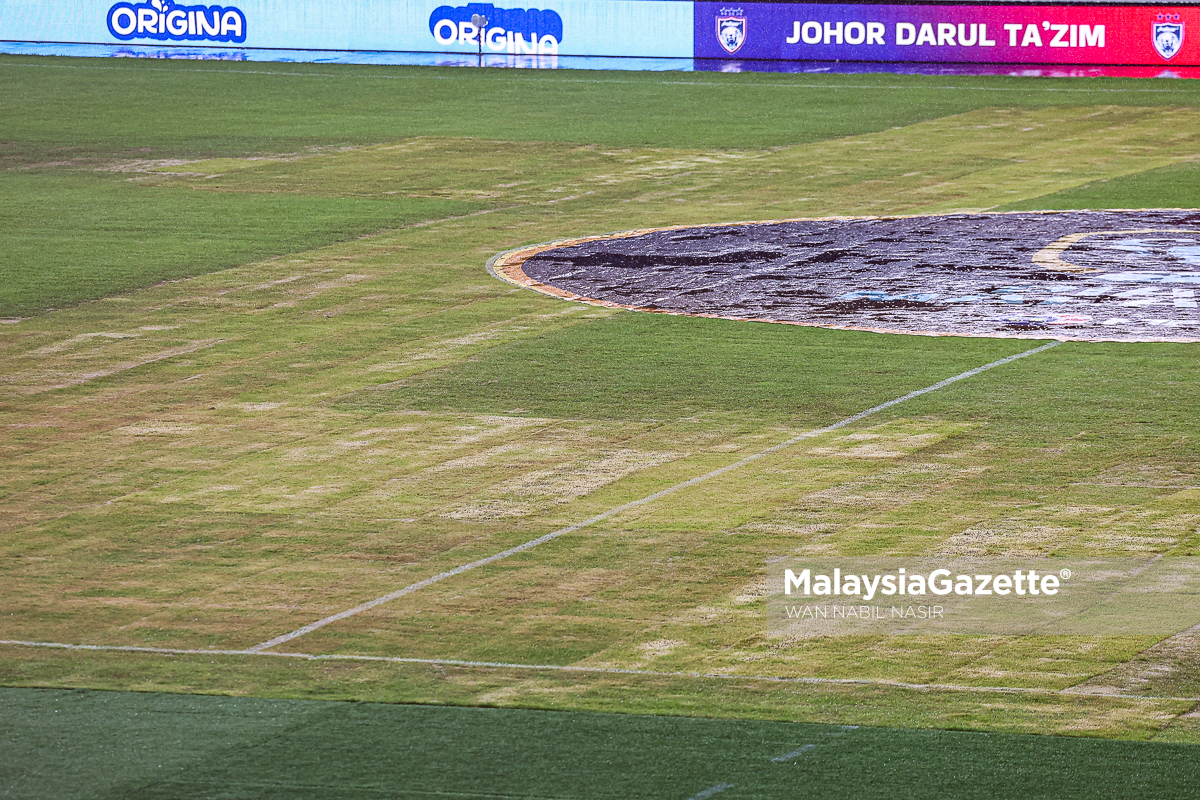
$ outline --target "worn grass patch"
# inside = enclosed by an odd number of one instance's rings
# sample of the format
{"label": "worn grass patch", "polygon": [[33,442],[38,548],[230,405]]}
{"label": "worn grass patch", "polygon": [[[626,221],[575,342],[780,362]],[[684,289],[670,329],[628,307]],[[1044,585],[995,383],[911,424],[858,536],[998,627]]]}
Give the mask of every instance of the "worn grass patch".
{"label": "worn grass patch", "polygon": [[[251,160],[220,159],[157,168],[164,177],[147,179],[163,185],[255,192],[294,192],[353,197],[437,196],[507,205],[564,202],[586,197],[595,204],[626,203],[625,215],[650,204],[658,213],[681,201],[690,221],[708,222],[837,214],[885,214],[984,210],[1011,203],[1014,198],[1064,191],[1098,180],[1118,179],[1182,162],[1182,171],[1163,170],[1157,182],[1176,186],[1175,201],[1183,202],[1190,173],[1185,165],[1197,150],[1197,111],[1192,108],[1057,106],[1045,108],[985,108],[904,126],[757,150],[745,142],[709,149],[581,146],[551,141],[512,142],[425,136],[392,144]],[[1061,207],[1107,207],[1092,195],[1088,204]],[[1120,184],[1109,195],[1124,198]],[[691,216],[702,209],[708,217]]]}
{"label": "worn grass patch", "polygon": [[[58,274],[15,266],[26,286],[100,299],[0,327],[3,424],[0,519],[0,639],[187,648],[242,648],[708,472],[809,430],[1032,345],[1010,341],[899,337],[611,312],[518,291],[482,271],[490,255],[530,242],[640,227],[803,215],[932,212],[1030,201],[1086,184],[1096,206],[1122,206],[1123,175],[1190,174],[1199,94],[1191,84],[884,77],[587,75],[269,65],[247,72],[221,66],[1,60],[4,180],[25,207],[6,234]],[[1194,692],[1192,644],[1137,637],[781,640],[766,633],[761,587],[767,559],[799,554],[898,555],[981,553],[1187,554],[1198,548],[1195,357],[1189,345],[1066,345],[966,381],[511,558],[427,588],[289,643],[303,653],[497,661],[747,676],[745,682],[516,671],[500,679],[467,669],[328,664],[275,670],[274,659],[165,658],[159,655],[7,649],[0,676],[6,683],[519,705],[1150,737],[1196,737],[1179,692]],[[776,693],[749,676],[852,678],[1033,690],[1037,697],[853,687]],[[733,123],[727,111],[769,99],[776,112]],[[134,106],[119,115],[103,103],[127,95]]]}

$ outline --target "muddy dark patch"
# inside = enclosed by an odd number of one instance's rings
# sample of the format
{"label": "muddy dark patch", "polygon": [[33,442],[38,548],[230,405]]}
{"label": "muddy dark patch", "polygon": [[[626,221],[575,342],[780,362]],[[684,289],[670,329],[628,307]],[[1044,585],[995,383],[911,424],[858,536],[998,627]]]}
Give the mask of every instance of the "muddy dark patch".
{"label": "muddy dark patch", "polygon": [[1197,294],[1200,289],[1200,215],[1193,210],[1081,211],[793,221],[737,226],[700,227],[586,241],[539,252],[516,266],[530,280],[563,294],[626,306],[682,313],[903,332],[1009,336],[1019,334],[1095,340],[1200,340]]}

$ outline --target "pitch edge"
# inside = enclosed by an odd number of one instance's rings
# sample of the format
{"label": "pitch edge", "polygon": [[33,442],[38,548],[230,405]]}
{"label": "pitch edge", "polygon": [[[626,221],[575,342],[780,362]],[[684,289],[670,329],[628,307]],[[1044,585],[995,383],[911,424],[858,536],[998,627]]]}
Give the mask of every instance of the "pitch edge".
{"label": "pitch edge", "polygon": [[[532,279],[523,270],[523,263],[531,257],[550,250],[601,240],[630,238],[662,231],[776,224],[790,222],[819,221],[884,220],[947,216],[970,213],[999,215],[1016,214],[1058,214],[1067,210],[1042,210],[1038,211],[975,212],[960,211],[930,214],[837,216],[793,218],[668,226],[638,229],[545,242],[501,252],[489,259],[485,266],[489,274],[501,281],[559,299],[605,308],[675,316],[683,316],[744,322],[753,322],[871,333],[938,337],[987,338],[1070,341],[1088,343],[1197,343],[1200,338],[1172,337],[1092,338],[1075,337],[1047,332],[1017,333],[978,333],[923,331],[830,324],[759,317],[744,317],[716,314],[693,313],[631,305],[581,296]],[[1184,211],[1192,209],[1082,209],[1094,211],[1126,212],[1149,211]]]}

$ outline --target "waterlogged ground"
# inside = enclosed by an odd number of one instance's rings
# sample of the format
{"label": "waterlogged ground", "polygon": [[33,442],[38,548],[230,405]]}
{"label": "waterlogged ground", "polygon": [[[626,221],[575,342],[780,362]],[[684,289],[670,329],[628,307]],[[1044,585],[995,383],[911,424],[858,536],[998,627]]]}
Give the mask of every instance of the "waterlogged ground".
{"label": "waterlogged ground", "polygon": [[[527,244],[639,228],[832,215],[974,213],[1090,192],[1092,208],[1188,206],[1198,134],[1191,94],[1159,107],[1105,103],[1012,108],[989,90],[984,107],[914,122],[899,102],[892,123],[818,135],[800,125],[790,144],[669,147],[637,126],[607,130],[604,143],[479,136],[468,114],[454,136],[443,119],[389,138],[354,101],[359,83],[181,70],[173,79],[248,102],[282,93],[280,104],[345,99],[351,109],[312,127],[247,128],[213,160],[161,137],[140,157],[89,139],[87,158],[59,158],[30,133],[10,150],[4,180],[42,174],[75,186],[78,209],[102,176],[105,197],[128,208],[188,200],[195,224],[170,229],[176,252],[199,249],[227,212],[260,197],[303,202],[326,223],[347,199],[408,203],[369,232],[313,227],[319,243],[288,247],[297,217],[261,253],[160,280],[137,270],[112,296],[47,313],[15,312],[0,329],[5,436],[2,442],[0,676],[6,684],[546,707],[1196,740],[1200,655],[1191,637],[843,637],[794,640],[770,634],[766,618],[768,562],[806,555],[1193,555],[1200,542],[1195,434],[1197,362],[1192,344],[1066,343],[810,439],[494,563],[445,579],[262,651],[246,652],[273,637],[689,480],[912,391],[1035,346],[1029,342],[896,336],[633,313],[561,301],[498,282],[483,270],[491,255]],[[704,92],[637,81],[589,88],[648,107]],[[63,225],[76,253],[112,263],[89,230]],[[900,96],[886,87],[843,96],[846,108]],[[328,146],[340,119],[371,140]],[[446,94],[453,83],[407,77],[421,92]],[[538,78],[531,88],[570,95],[584,90]],[[37,222],[4,235],[33,236],[54,218],[38,211]],[[57,649],[13,642],[169,650]],[[676,119],[703,118],[703,102]]]}

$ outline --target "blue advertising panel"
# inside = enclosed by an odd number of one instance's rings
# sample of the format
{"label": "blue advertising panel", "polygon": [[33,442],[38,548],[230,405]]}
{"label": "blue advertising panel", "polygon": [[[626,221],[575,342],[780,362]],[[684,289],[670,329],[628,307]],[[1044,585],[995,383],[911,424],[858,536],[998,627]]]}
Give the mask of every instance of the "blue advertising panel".
{"label": "blue advertising panel", "polygon": [[[0,39],[9,41],[182,46],[240,46],[244,48],[477,53],[482,43],[483,54],[536,55],[588,55],[690,58],[693,52],[693,2],[629,0],[546,0],[539,9],[477,2],[451,6],[437,0],[364,0],[351,4],[329,0],[221,0],[212,4],[175,2],[171,0],[77,0],[66,14],[62,6],[38,0],[6,0],[0,4]],[[476,14],[488,17],[489,25],[481,32],[470,21]]]}

